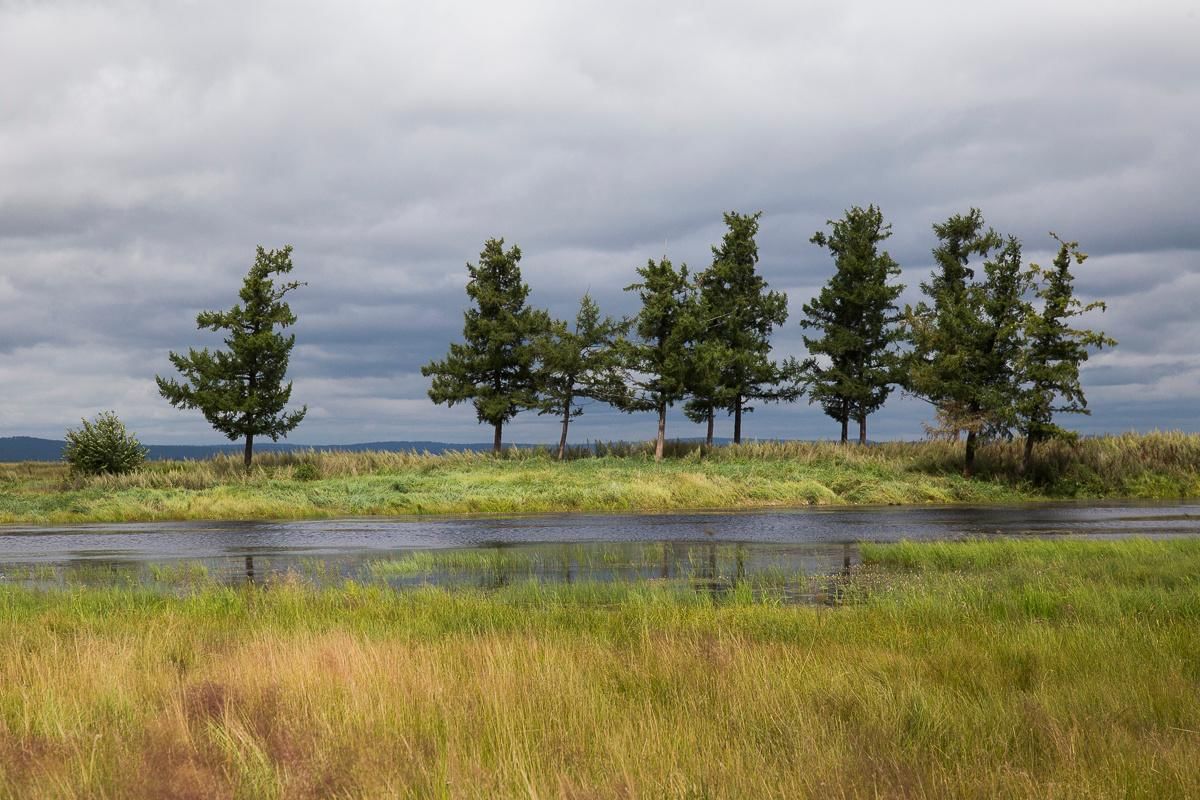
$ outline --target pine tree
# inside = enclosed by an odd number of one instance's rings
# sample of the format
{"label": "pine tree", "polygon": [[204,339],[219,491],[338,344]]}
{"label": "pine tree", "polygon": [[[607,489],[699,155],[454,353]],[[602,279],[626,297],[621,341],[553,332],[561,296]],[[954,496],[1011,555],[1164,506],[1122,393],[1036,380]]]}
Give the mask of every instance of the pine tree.
{"label": "pine tree", "polygon": [[171,352],[168,358],[185,380],[155,378],[161,395],[177,408],[198,408],[212,426],[231,440],[245,437],[244,462],[247,469],[251,466],[255,436],[267,436],[276,441],[295,428],[305,416],[307,408],[289,412],[283,410],[291,398],[292,382],[283,383],[295,338],[276,331],[294,325],[297,318],[283,298],[303,283],[292,281],[275,286],[273,276],[290,274],[293,268],[290,245],[276,251],[257,248],[255,262],[245,278],[239,294],[241,301],[226,312],[204,311],[197,316],[197,328],[230,332],[224,341],[227,350],[190,349],[186,356]]}
{"label": "pine tree", "polygon": [[477,265],[466,264],[470,277],[465,292],[476,305],[464,312],[463,343],[452,343],[445,359],[422,366],[422,374],[433,378],[428,394],[435,403],[451,406],[471,400],[475,409],[478,421],[494,427],[493,452],[499,454],[502,449],[502,429],[518,412],[537,406],[537,382],[535,373],[536,339],[549,328],[549,315],[526,305],[529,286],[522,282],[519,264],[522,252],[516,245],[505,251],[503,238],[486,240]]}
{"label": "pine tree", "polygon": [[573,330],[563,321],[555,320],[548,331],[537,340],[538,371],[537,376],[539,414],[552,414],[561,418],[562,426],[557,456],[560,461],[565,458],[569,425],[572,419],[583,413],[578,401],[590,399],[604,402],[619,403],[623,395],[623,384],[616,342],[627,326],[609,317],[601,318],[598,306],[586,293],[581,299]]}
{"label": "pine tree", "polygon": [[979,311],[972,351],[968,359],[969,374],[974,376],[976,398],[973,415],[960,425],[964,429],[992,437],[1009,437],[1018,420],[1018,409],[1023,395],[1021,365],[1026,343],[1024,333],[1031,310],[1028,298],[1033,288],[1033,273],[1023,265],[1022,245],[1016,237],[1008,236],[999,251],[984,263],[984,278],[970,287],[973,306]]}
{"label": "pine tree", "polygon": [[747,401],[779,399],[780,366],[771,360],[770,336],[775,328],[784,324],[787,317],[787,301],[785,293],[769,290],[767,282],[756,270],[759,258],[756,240],[761,212],[747,215],[731,212],[723,215],[727,230],[720,245],[712,248],[713,258],[711,266],[697,277],[705,333],[700,338],[711,342],[708,346],[697,348],[698,364],[704,366],[703,357],[720,360],[719,375],[713,385],[706,387],[708,396],[697,396],[692,404],[693,414],[719,408],[734,416],[733,443],[741,443],[743,414],[754,410]]}
{"label": "pine tree", "polygon": [[1107,305],[1100,301],[1084,304],[1075,296],[1071,263],[1082,265],[1088,255],[1079,251],[1077,242],[1064,240],[1051,233],[1060,246],[1051,269],[1045,270],[1034,264],[1032,268],[1039,281],[1036,294],[1042,306],[1028,315],[1026,323],[1027,345],[1023,354],[1022,377],[1026,383],[1020,406],[1020,427],[1025,436],[1022,473],[1031,466],[1035,443],[1069,434],[1053,422],[1055,413],[1091,414],[1079,378],[1080,365],[1089,358],[1089,350],[1115,346],[1117,342],[1103,332],[1069,327],[1071,319],[1096,309],[1105,310]]}
{"label": "pine tree", "polygon": [[[1031,287],[1031,273],[1022,267],[1021,244],[1014,236],[1005,240],[990,227],[985,232],[983,218],[977,208],[965,215],[956,215],[934,229],[942,244],[933,251],[938,266],[931,281],[921,287],[933,305],[923,302],[907,312],[913,349],[908,365],[908,389],[936,405],[939,429],[956,437],[961,431],[967,432],[963,475],[972,477],[979,437],[1010,434],[1021,395],[1019,365],[1023,346],[1023,329],[1030,309],[1026,297]],[[984,275],[980,280],[968,265],[972,254],[985,258]],[[995,257],[988,259],[990,252],[1000,248]]]}
{"label": "pine tree", "polygon": [[658,421],[654,459],[661,462],[664,452],[667,409],[686,396],[692,359],[689,348],[697,333],[696,298],[684,264],[677,271],[666,257],[657,262],[652,259],[638,271],[641,281],[626,287],[626,291],[637,291],[643,306],[631,322],[636,339],[622,339],[619,345],[625,389],[617,407],[626,412],[653,411],[657,413]]}
{"label": "pine tree", "polygon": [[722,314],[723,298],[719,297],[716,281],[705,283],[705,272],[697,276],[693,287],[695,300],[696,332],[688,350],[689,356],[687,392],[689,396],[683,407],[685,416],[691,421],[706,426],[705,447],[712,448],[716,412],[730,405],[727,388],[723,384],[724,372],[729,360],[728,349],[723,337],[724,331]]}
{"label": "pine tree", "polygon": [[872,204],[865,209],[856,206],[846,211],[842,219],[827,221],[832,231],[814,233],[811,242],[830,251],[835,263],[835,272],[816,298],[803,307],[802,327],[819,331],[820,337],[803,339],[811,356],[800,365],[801,381],[812,402],[819,402],[826,414],[841,423],[841,442],[847,442],[850,420],[858,421],[860,445],[867,442],[867,417],[883,406],[898,379],[900,358],[895,347],[903,334],[896,323],[900,312],[895,303],[904,286],[888,282],[900,273],[898,264],[878,246],[891,236],[891,225],[884,223],[881,211]]}
{"label": "pine tree", "polygon": [[713,335],[712,326],[704,326],[704,320],[711,318],[703,309],[703,299],[699,299],[696,338],[690,347],[687,392],[689,396],[683,407],[685,415],[691,422],[706,425],[705,448],[711,448],[714,440],[716,411],[727,407],[725,390],[721,383],[722,371],[727,359],[727,351],[723,342]]}

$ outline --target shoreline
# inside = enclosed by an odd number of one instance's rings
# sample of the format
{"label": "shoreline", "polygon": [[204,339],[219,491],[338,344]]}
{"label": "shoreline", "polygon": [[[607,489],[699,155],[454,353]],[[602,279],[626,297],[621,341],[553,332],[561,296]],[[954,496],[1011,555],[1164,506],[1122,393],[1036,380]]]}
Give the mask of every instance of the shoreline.
{"label": "shoreline", "polygon": [[0,524],[47,524],[186,521],[289,520],[376,516],[393,518],[564,513],[689,513],[835,507],[967,505],[1015,505],[1067,500],[1102,502],[1173,501],[1200,498],[1200,434],[1160,433],[1052,442],[1041,447],[1032,470],[1022,473],[1020,443],[998,442],[980,447],[975,478],[961,475],[962,444],[947,442],[889,443],[863,448],[826,443],[749,444],[706,451],[681,447],[659,464],[640,451],[560,462],[541,452],[512,452],[500,457],[471,452],[434,455],[403,452],[303,452],[261,456],[248,473],[236,458],[219,457],[205,461],[151,462],[132,474],[84,477],[69,473],[64,465],[47,462],[0,463]]}
{"label": "shoreline", "polygon": [[1003,510],[1028,508],[1033,509],[1061,506],[1099,508],[1130,507],[1158,508],[1172,506],[1200,506],[1200,495],[1174,498],[1155,498],[1114,496],[1063,498],[1043,496],[984,503],[972,501],[880,504],[876,503],[779,504],[720,507],[692,507],[637,509],[584,509],[533,511],[500,511],[420,512],[381,514],[341,514],[293,516],[227,517],[157,517],[114,519],[9,520],[0,518],[0,532],[14,532],[63,529],[111,525],[190,524],[241,524],[303,522],[415,522],[498,520],[525,520],[591,517],[595,518],[746,515],[769,514],[835,513],[846,511],[962,510],[975,509]]}

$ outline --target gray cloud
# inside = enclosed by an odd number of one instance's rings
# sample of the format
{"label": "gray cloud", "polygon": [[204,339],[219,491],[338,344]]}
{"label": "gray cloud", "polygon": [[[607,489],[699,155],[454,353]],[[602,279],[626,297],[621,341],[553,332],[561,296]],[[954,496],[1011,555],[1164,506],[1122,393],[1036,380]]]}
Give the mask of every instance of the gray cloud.
{"label": "gray cloud", "polygon": [[[438,409],[426,400],[419,368],[460,332],[465,268],[489,235],[521,244],[534,301],[566,317],[587,289],[613,314],[633,310],[622,289],[645,258],[663,255],[702,268],[721,232],[721,211],[763,209],[762,266],[773,286],[788,290],[793,316],[827,276],[830,262],[807,238],[849,204],[879,203],[896,227],[890,249],[904,267],[909,300],[930,268],[931,222],[976,204],[996,228],[1022,236],[1031,259],[1049,261],[1048,229],[1079,240],[1092,257],[1078,272],[1081,294],[1111,301],[1097,321],[1122,344],[1093,358],[1085,373],[1094,416],[1076,421],[1083,431],[1197,425],[1200,250],[1193,192],[1199,183],[1200,19],[1190,3],[841,3],[665,3],[441,3],[419,8],[382,3],[91,3],[0,2],[0,330],[0,434],[58,435],[79,416],[114,407],[149,441],[213,441],[215,436],[198,416],[174,411],[157,397],[151,378],[167,370],[166,351],[216,342],[193,328],[197,310],[229,306],[256,244],[294,243],[299,278],[295,397],[313,410],[294,439],[311,443],[393,438],[480,439],[470,409]],[[747,423],[752,435],[812,437],[834,432],[818,408],[763,407]],[[649,436],[650,422],[594,406],[581,418],[580,438]],[[917,436],[928,410],[918,401],[897,399],[872,423],[879,436]],[[509,438],[549,439],[552,422],[525,414]],[[780,354],[800,352],[800,330],[792,323],[775,341]]]}

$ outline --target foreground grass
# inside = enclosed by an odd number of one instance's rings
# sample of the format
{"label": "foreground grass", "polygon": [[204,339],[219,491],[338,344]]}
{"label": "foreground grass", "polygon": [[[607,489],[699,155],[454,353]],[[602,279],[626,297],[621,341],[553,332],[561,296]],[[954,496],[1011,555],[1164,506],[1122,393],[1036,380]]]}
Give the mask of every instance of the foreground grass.
{"label": "foreground grass", "polygon": [[0,796],[7,797],[930,797],[1196,797],[1200,787],[1200,541],[1081,541],[879,546],[867,549],[868,566],[850,581],[851,604],[835,608],[777,606],[734,593],[721,603],[672,583],[515,587],[492,593],[423,590],[404,594],[352,584],[323,591],[288,582],[256,590],[206,588],[179,598],[128,590],[77,590],[49,593],[0,586]]}
{"label": "foreground grass", "polygon": [[1175,499],[1200,495],[1200,434],[1162,433],[1095,438],[1041,445],[1035,470],[1019,475],[1020,444],[996,443],[981,448],[977,480],[961,478],[961,445],[943,442],[891,443],[863,448],[825,443],[754,444],[721,448],[703,455],[696,447],[676,446],[674,457],[656,465],[640,447],[558,463],[543,452],[513,451],[501,459],[478,453],[454,453],[437,456],[405,453],[309,453],[259,456],[254,470],[247,475],[234,457],[195,462],[157,462],[130,476],[73,478],[57,463],[0,465],[0,523],[27,523],[193,519],[315,518],[360,515],[638,511],[846,504],[999,503],[1059,498],[1108,498]]}

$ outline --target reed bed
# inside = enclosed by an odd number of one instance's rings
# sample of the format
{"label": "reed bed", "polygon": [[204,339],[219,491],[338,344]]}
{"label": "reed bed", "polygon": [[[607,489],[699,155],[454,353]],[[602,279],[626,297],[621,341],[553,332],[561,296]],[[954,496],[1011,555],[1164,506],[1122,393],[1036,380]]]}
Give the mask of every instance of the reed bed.
{"label": "reed bed", "polygon": [[1020,442],[991,442],[979,449],[976,479],[961,479],[962,444],[942,441],[881,443],[863,447],[825,442],[756,442],[708,449],[693,443],[671,442],[666,462],[654,464],[648,445],[614,444],[574,450],[566,463],[559,463],[545,450],[512,448],[499,457],[475,451],[441,453],[316,451],[261,454],[248,472],[235,455],[198,461],[152,462],[130,475],[85,477],[70,474],[62,464],[0,464],[0,522],[45,522],[328,517],[365,514],[529,513],[567,511],[660,511],[690,508],[741,508],[824,504],[997,503],[1059,498],[1175,499],[1200,496],[1200,434],[1161,432],[1053,441],[1039,446],[1033,469],[1022,475]]}
{"label": "reed bed", "polygon": [[404,593],[355,584],[320,591],[292,581],[256,589],[203,588],[179,597],[126,588],[39,592],[0,584],[0,798],[183,797],[305,798],[312,797],[616,798],[703,797],[1012,797],[1017,798],[1196,797],[1200,791],[1200,541],[1020,542],[880,546],[871,550],[850,604],[828,608],[787,607],[733,594],[723,600],[653,582],[610,585],[511,586],[494,592],[423,590]]}

